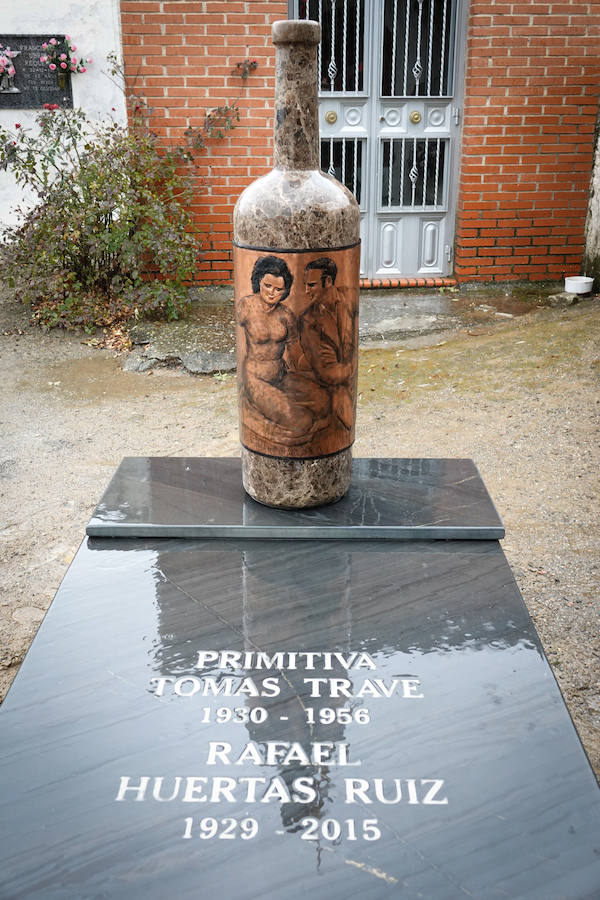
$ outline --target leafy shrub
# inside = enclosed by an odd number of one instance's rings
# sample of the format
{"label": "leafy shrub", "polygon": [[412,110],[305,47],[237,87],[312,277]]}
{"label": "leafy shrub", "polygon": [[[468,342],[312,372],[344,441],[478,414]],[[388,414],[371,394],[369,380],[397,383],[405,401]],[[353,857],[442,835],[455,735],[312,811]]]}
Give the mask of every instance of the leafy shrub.
{"label": "leafy shrub", "polygon": [[23,301],[31,303],[36,319],[46,326],[83,326],[88,331],[135,315],[176,319],[188,304],[185,283],[193,274],[199,250],[190,215],[194,171],[192,154],[188,148],[163,148],[149,129],[140,126],[129,131],[113,122],[93,124],[81,110],[70,110],[48,105],[38,116],[38,135],[16,125],[14,134],[0,128],[0,168],[11,170],[19,183],[33,191],[38,202],[17,226],[5,229],[7,276]]}

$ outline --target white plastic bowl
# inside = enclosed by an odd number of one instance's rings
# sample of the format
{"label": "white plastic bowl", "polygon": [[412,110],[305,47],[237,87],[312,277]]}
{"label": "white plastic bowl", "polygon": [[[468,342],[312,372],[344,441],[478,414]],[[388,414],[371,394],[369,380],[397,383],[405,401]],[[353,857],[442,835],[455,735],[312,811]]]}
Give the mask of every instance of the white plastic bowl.
{"label": "white plastic bowl", "polygon": [[571,276],[565,278],[565,291],[569,293],[584,294],[589,292],[592,290],[593,282],[593,278],[585,276]]}

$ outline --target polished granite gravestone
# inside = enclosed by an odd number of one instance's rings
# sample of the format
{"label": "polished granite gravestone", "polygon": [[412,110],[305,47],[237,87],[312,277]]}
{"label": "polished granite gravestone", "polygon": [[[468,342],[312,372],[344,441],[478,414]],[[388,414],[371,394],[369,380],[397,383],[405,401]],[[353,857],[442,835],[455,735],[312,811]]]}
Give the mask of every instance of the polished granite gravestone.
{"label": "polished granite gravestone", "polygon": [[593,898],[600,894],[600,798],[596,782],[501,549],[496,541],[287,540],[86,538],[64,580],[0,712],[0,896],[14,900],[157,900],[219,897],[225,900],[335,900],[388,898]]}
{"label": "polished granite gravestone", "polygon": [[182,537],[258,537],[322,539],[356,538],[415,539],[498,539],[505,536],[502,523],[473,461],[469,459],[354,459],[350,489],[345,497],[331,505],[301,510],[271,509],[256,502],[243,491],[240,459],[168,458],[129,457],[122,461],[87,526],[89,536]]}

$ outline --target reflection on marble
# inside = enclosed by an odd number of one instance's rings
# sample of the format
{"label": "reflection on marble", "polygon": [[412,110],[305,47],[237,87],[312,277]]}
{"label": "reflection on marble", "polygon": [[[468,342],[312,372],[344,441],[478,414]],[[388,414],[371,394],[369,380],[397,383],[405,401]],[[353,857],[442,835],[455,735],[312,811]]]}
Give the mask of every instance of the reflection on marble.
{"label": "reflection on marble", "polygon": [[327,538],[454,539],[498,539],[504,536],[503,526],[475,465],[471,459],[353,459],[352,483],[348,492],[338,503],[312,509],[290,511],[265,507],[248,497],[242,487],[240,459],[231,458],[130,458],[123,460],[87,526],[89,536],[182,537],[224,537]]}
{"label": "reflection on marble", "polygon": [[600,798],[594,778],[501,549],[496,542],[292,541],[88,539],[81,547],[0,712],[0,867],[3,896],[31,900],[69,900],[105,897],[115,900],[303,898],[465,898],[592,898],[600,888]]}

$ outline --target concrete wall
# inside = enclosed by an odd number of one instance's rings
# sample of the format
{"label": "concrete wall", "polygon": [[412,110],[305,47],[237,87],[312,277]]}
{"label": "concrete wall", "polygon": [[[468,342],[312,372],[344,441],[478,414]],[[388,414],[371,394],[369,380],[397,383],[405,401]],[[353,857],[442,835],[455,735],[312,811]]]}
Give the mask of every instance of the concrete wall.
{"label": "concrete wall", "polygon": [[[71,80],[74,106],[82,108],[89,116],[99,119],[110,113],[118,121],[126,123],[126,111],[123,91],[111,81],[106,56],[112,51],[121,56],[121,32],[119,0],[43,0],[20,0],[13,3],[4,3],[0,16],[0,43],[4,43],[1,34],[39,34],[49,36],[64,33],[69,34],[79,53],[94,60],[85,73],[72,75]],[[10,210],[27,198],[9,173],[0,171],[0,225],[11,221]],[[17,122],[24,127],[33,126],[37,110],[0,109],[0,125],[12,129]]]}

